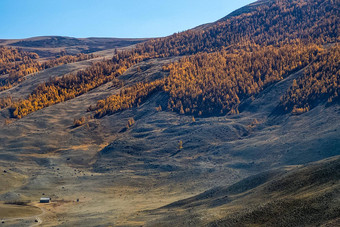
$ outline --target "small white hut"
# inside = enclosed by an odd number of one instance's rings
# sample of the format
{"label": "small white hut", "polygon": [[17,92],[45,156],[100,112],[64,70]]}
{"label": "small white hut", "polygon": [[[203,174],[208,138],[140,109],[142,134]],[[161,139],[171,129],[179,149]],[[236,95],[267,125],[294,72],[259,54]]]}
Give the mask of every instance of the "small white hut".
{"label": "small white hut", "polygon": [[51,198],[40,198],[40,203],[49,203],[51,200]]}

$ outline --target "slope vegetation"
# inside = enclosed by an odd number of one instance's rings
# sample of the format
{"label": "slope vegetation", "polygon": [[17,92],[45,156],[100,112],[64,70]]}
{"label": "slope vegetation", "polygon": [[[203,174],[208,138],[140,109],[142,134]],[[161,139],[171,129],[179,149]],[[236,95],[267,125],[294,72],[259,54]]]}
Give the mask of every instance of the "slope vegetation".
{"label": "slope vegetation", "polygon": [[48,60],[42,63],[38,61],[39,55],[35,53],[31,52],[26,52],[13,48],[0,47],[0,54],[1,57],[0,62],[0,75],[6,75],[2,78],[0,78],[0,91],[8,89],[16,85],[24,80],[26,75],[31,74],[50,68],[65,64],[70,63],[87,60],[94,58],[94,54],[88,55],[83,54],[79,54],[76,56],[66,55],[64,54],[54,59]]}

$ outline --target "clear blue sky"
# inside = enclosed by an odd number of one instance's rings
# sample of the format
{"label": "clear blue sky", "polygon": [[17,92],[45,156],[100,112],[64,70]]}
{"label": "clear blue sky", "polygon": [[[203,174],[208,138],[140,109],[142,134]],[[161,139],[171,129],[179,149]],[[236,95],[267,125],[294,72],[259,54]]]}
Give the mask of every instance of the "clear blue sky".
{"label": "clear blue sky", "polygon": [[19,38],[26,38],[36,36],[54,35],[78,37],[120,37],[133,38],[166,36],[171,34],[189,29],[202,24],[215,21],[225,16],[234,10],[255,1],[256,0],[144,0],[0,0],[0,39]]}

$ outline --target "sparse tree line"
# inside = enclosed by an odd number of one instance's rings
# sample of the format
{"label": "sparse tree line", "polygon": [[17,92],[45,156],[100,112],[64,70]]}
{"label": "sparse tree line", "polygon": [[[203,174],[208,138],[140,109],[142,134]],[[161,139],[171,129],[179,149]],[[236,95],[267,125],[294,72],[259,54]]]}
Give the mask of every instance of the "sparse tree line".
{"label": "sparse tree line", "polygon": [[58,58],[45,61],[46,62],[38,62],[39,56],[37,53],[22,51],[15,48],[7,47],[0,47],[0,75],[4,75],[8,74],[8,76],[0,77],[0,91],[8,89],[19,83],[23,80],[26,75],[57,66],[69,63],[86,60],[93,58],[95,56],[92,54],[89,55],[85,54],[79,54],[75,56],[67,55],[59,56]]}
{"label": "sparse tree line", "polygon": [[138,83],[135,85],[122,90],[121,90],[120,94],[111,96],[103,100],[99,100],[96,106],[88,108],[91,111],[95,111],[95,117],[100,118],[106,115],[108,115],[124,110],[128,109],[134,106],[137,106],[143,102],[153,94],[156,92],[161,91],[164,85],[164,79],[146,83]]}
{"label": "sparse tree line", "polygon": [[40,84],[26,99],[15,102],[11,105],[12,115],[17,118],[22,118],[30,113],[41,109],[45,107],[72,99],[93,89],[107,82],[112,81],[118,85],[122,83],[118,80],[114,80],[117,76],[122,75],[128,68],[145,59],[136,55],[131,55],[126,52],[119,52],[112,59],[94,63],[89,67],[74,74],[65,75],[59,78],[55,78],[48,82]]}

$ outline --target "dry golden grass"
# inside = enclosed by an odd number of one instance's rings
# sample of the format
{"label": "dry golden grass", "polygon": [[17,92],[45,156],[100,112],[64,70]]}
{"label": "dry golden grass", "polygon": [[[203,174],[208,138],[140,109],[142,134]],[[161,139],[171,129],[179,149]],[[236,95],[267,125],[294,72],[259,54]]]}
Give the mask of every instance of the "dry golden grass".
{"label": "dry golden grass", "polygon": [[[21,186],[26,182],[27,178],[27,177],[21,174],[10,171],[11,170],[1,168],[0,177],[0,194],[10,191]],[[5,171],[7,172],[4,172]]]}
{"label": "dry golden grass", "polygon": [[24,206],[18,205],[6,204],[0,203],[0,219],[22,218],[29,217],[36,215],[38,215],[42,213],[41,209],[38,208],[33,206],[27,206],[29,205]]}

